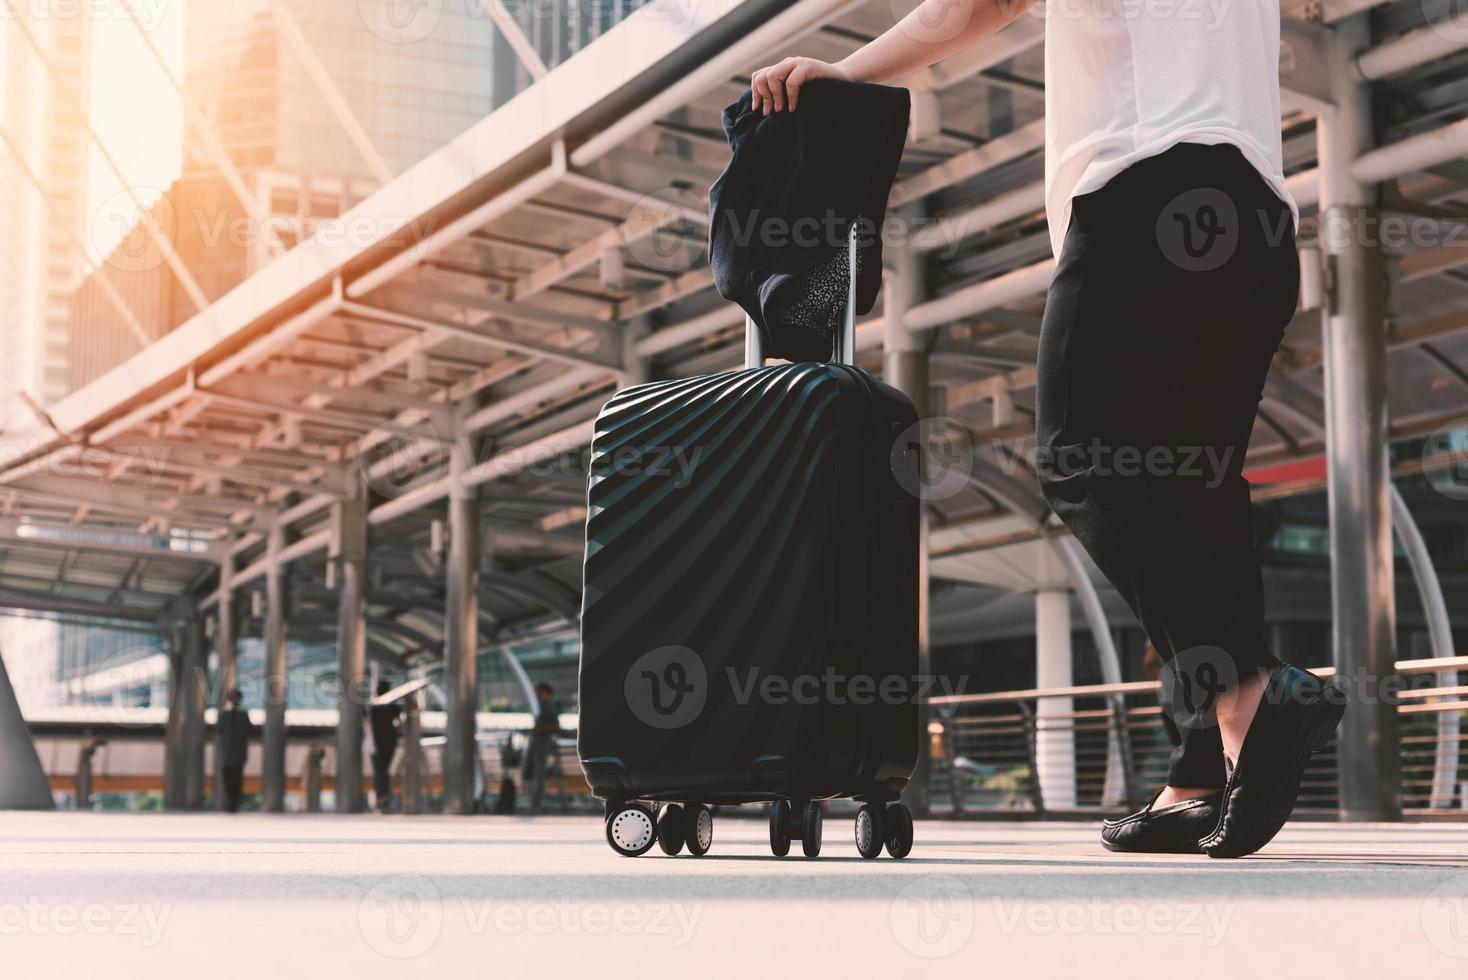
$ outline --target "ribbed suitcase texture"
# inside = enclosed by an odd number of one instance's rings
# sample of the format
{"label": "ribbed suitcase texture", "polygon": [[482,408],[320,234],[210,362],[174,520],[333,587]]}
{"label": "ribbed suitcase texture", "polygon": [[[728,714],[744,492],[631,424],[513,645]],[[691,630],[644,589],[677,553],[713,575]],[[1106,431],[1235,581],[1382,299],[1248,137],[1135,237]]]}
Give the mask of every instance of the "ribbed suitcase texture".
{"label": "ribbed suitcase texture", "polygon": [[916,468],[915,411],[906,397],[856,368],[836,364],[796,363],[637,386],[616,394],[596,420],[590,469],[582,634],[579,751],[594,793],[609,800],[654,799],[718,803],[853,796],[893,799],[911,775],[918,749],[917,710],[909,689],[917,667],[918,499],[903,486],[902,473]]}

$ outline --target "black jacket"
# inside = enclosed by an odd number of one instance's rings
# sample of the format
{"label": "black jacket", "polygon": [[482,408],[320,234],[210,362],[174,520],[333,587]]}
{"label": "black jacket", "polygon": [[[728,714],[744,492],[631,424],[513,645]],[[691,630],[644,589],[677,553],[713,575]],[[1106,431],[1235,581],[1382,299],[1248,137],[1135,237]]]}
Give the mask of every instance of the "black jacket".
{"label": "black jacket", "polygon": [[906,138],[910,100],[906,89],[820,78],[801,87],[798,110],[764,114],[752,111],[749,91],[723,111],[723,127],[732,151],[730,163],[710,189],[709,256],[715,283],[722,296],[740,305],[760,327],[768,355],[793,360],[829,360],[846,299],[846,236],[853,221],[859,220],[857,313],[867,313],[874,305],[881,281],[881,225]]}
{"label": "black jacket", "polygon": [[216,726],[216,750],[219,754],[222,766],[228,768],[243,767],[246,761],[249,741],[253,733],[253,727],[245,710],[232,707],[226,707],[218,712]]}

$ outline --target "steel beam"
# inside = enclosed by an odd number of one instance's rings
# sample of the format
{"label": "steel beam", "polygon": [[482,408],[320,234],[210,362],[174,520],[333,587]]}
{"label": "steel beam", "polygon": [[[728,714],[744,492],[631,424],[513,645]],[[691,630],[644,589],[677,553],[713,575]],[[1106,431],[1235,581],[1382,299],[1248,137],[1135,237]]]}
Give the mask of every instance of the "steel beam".
{"label": "steel beam", "polygon": [[1321,238],[1328,266],[1329,300],[1323,329],[1334,646],[1338,680],[1350,698],[1338,743],[1341,818],[1376,821],[1399,819],[1398,719],[1388,683],[1394,668],[1394,573],[1388,488],[1387,331],[1384,310],[1385,277],[1379,245],[1367,232],[1376,227],[1376,194],[1353,174],[1352,164],[1373,144],[1369,85],[1346,68],[1371,39],[1365,17],[1356,17],[1336,25],[1330,55],[1339,69],[1332,74],[1333,109],[1321,115],[1317,129],[1320,181]]}
{"label": "steel beam", "polygon": [[476,742],[478,581],[480,565],[478,503],[468,479],[471,451],[468,439],[458,439],[452,447],[448,493],[449,551],[445,565],[446,593],[444,624],[444,671],[446,698],[446,741],[443,761],[444,805],[447,812],[458,814],[473,813],[475,774],[479,756]]}
{"label": "steel beam", "polygon": [[283,527],[276,525],[270,531],[267,538],[266,601],[264,633],[265,657],[264,681],[265,719],[262,740],[262,811],[283,813],[285,800],[285,755],[286,739],[285,716],[288,697],[286,631],[286,565],[282,553],[285,547]]}

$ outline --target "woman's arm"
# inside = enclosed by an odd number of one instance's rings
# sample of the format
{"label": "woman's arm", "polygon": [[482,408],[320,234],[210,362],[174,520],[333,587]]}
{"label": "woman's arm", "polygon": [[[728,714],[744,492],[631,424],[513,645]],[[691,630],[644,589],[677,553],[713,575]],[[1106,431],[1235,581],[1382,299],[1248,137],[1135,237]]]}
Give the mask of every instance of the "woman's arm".
{"label": "woman's arm", "polygon": [[753,108],[767,115],[772,111],[796,110],[800,85],[815,78],[836,78],[850,81],[881,82],[899,77],[938,62],[967,47],[994,34],[1029,9],[1036,0],[925,0],[893,27],[846,58],[834,64],[803,57],[791,57],[752,73]]}

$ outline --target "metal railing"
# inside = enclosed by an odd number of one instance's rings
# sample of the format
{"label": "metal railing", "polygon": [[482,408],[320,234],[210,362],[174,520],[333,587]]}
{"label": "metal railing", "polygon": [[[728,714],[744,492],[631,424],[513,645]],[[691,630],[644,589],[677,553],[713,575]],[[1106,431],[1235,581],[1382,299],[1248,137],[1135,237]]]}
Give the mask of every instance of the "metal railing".
{"label": "metal railing", "polygon": [[[934,813],[972,816],[1099,815],[1125,812],[1141,804],[1152,789],[1165,783],[1172,744],[1158,699],[1160,683],[1151,681],[941,697],[930,701],[935,756],[930,791]],[[1401,783],[1400,802],[1405,816],[1467,816],[1468,778],[1463,718],[1468,711],[1468,657],[1399,661],[1395,667],[1403,682],[1397,708],[1400,722]],[[1296,813],[1324,818],[1336,813],[1338,782],[1334,739],[1308,763]],[[1335,676],[1332,668],[1314,670],[1323,679]],[[1118,756],[1126,771],[1116,772]]]}

